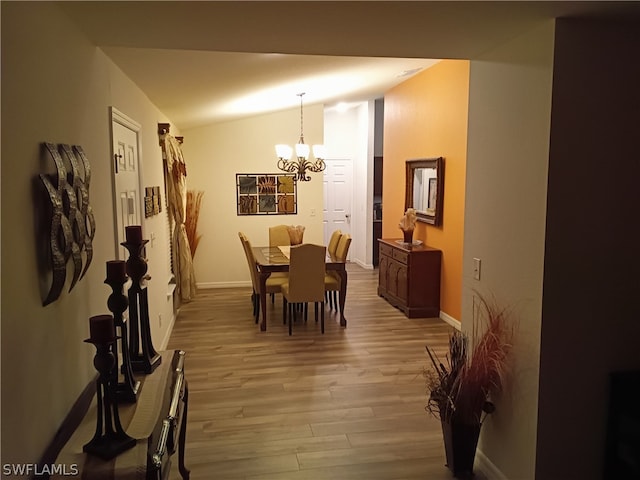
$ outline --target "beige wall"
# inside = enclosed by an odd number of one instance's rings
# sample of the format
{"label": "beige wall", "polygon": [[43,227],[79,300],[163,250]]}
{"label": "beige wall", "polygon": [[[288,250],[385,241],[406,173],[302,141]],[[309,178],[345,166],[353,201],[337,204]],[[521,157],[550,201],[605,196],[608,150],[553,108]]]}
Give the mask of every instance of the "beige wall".
{"label": "beige wall", "polygon": [[[187,165],[187,178],[189,189],[204,191],[198,230],[202,236],[194,260],[197,282],[202,287],[221,287],[239,285],[250,285],[249,273],[238,236],[238,231],[243,231],[254,245],[268,245],[268,227],[276,224],[302,225],[306,228],[304,238],[306,242],[323,244],[322,226],[323,192],[322,173],[311,173],[312,181],[298,182],[298,213],[294,215],[266,215],[238,216],[236,206],[236,173],[279,173],[274,147],[278,143],[287,143],[291,145],[298,140],[300,128],[299,109],[285,111],[191,129],[184,131],[183,151]],[[305,144],[323,143],[323,105],[304,105],[304,124]]]}
{"label": "beige wall", "polygon": [[[470,331],[473,324],[473,289],[496,299],[502,305],[511,308],[518,321],[513,356],[513,368],[503,395],[496,400],[496,412],[488,417],[482,429],[480,449],[507,478],[523,480],[534,478],[536,444],[538,367],[541,320],[549,130],[550,126],[554,22],[547,22],[536,29],[513,40],[471,62],[469,102],[469,125],[463,267],[463,330]],[[473,280],[473,258],[481,258],[481,281]]]}
{"label": "beige wall", "polygon": [[[145,95],[122,74],[103,53],[88,42],[53,3],[3,2],[2,7],[2,276],[2,389],[2,463],[36,462],[80,392],[95,374],[93,364],[94,348],[82,341],[89,336],[88,317],[108,312],[106,302],[111,290],[104,283],[106,261],[115,258],[115,251],[109,127],[109,106],[115,107],[142,125],[142,151],[145,186],[162,185],[162,167],[155,123],[168,120],[148,100]],[[81,144],[89,159],[92,171],[90,199],[97,225],[93,261],[85,277],[68,293],[69,283],[57,301],[43,308],[35,257],[34,210],[31,187],[39,172],[51,171],[52,161],[40,159],[40,143],[45,142]],[[166,234],[163,217],[157,216],[144,223],[145,233],[155,232],[156,244],[148,248],[149,272],[153,278],[149,285],[151,325],[154,344],[158,349],[168,334],[173,308],[166,295]],[[163,316],[163,326],[159,326],[159,315]]]}

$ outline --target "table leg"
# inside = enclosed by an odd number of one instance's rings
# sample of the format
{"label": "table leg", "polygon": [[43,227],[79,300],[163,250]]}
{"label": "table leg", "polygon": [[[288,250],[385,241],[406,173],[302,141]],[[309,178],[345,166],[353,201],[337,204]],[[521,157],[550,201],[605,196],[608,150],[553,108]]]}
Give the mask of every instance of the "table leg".
{"label": "table leg", "polygon": [[267,279],[271,274],[268,272],[260,272],[260,301],[262,313],[262,319],[260,325],[260,331],[266,331],[267,327],[266,316],[267,318],[267,304],[266,283]]}
{"label": "table leg", "polygon": [[339,307],[340,311],[340,325],[346,328],[347,321],[344,315],[344,307],[346,298],[347,284],[347,274],[346,269],[337,270],[337,272],[340,277]]}

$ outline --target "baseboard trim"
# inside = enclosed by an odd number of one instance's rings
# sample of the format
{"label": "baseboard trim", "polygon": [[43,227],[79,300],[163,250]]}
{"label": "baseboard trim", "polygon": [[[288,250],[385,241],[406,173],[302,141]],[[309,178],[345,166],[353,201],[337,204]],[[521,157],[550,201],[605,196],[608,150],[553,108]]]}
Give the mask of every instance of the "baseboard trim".
{"label": "baseboard trim", "polygon": [[171,315],[171,320],[170,325],[169,325],[165,334],[164,338],[161,343],[160,348],[163,351],[167,349],[167,346],[169,342],[175,322],[176,317],[175,313]]}
{"label": "baseboard trim", "polygon": [[487,479],[492,480],[509,480],[490,460],[480,449],[476,449],[476,455],[475,470],[480,471]]}
{"label": "baseboard trim", "polygon": [[461,329],[461,322],[458,320],[452,317],[444,312],[440,311],[440,315],[439,313],[440,318],[453,327],[460,331]]}
{"label": "baseboard trim", "polygon": [[375,267],[371,264],[369,264],[365,263],[358,259],[352,261],[361,267],[368,270],[373,270],[374,268]]}
{"label": "baseboard trim", "polygon": [[231,288],[244,287],[251,287],[252,283],[249,281],[238,281],[234,282],[201,282],[197,283],[197,288],[204,289]]}

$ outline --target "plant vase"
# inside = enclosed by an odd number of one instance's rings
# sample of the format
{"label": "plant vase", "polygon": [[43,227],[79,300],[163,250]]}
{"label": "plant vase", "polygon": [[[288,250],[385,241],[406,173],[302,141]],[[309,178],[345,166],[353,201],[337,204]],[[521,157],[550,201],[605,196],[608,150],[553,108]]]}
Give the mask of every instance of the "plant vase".
{"label": "plant vase", "polygon": [[403,239],[404,243],[411,245],[413,242],[413,236],[414,230],[412,229],[410,230],[402,230],[403,232]]}
{"label": "plant vase", "polygon": [[473,478],[473,467],[478,440],[480,432],[480,424],[469,425],[452,421],[447,421],[441,420],[446,458],[446,465],[452,472],[455,478],[468,478]]}

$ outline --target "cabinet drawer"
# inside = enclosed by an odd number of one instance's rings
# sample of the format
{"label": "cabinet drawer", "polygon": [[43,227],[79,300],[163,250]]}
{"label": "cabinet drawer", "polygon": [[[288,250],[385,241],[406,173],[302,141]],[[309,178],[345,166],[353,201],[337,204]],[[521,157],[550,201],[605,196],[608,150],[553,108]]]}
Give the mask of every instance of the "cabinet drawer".
{"label": "cabinet drawer", "polygon": [[380,253],[381,255],[385,255],[391,257],[393,257],[393,251],[394,249],[390,246],[383,243],[380,243]]}
{"label": "cabinet drawer", "polygon": [[393,252],[393,258],[398,261],[404,264],[408,264],[409,253],[398,249],[394,249]]}

